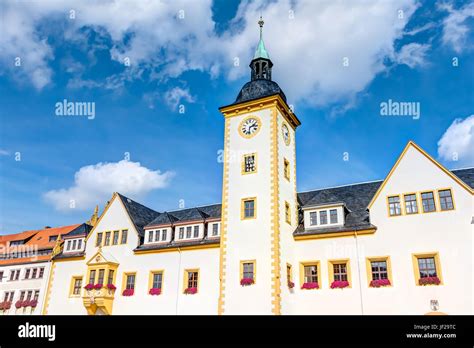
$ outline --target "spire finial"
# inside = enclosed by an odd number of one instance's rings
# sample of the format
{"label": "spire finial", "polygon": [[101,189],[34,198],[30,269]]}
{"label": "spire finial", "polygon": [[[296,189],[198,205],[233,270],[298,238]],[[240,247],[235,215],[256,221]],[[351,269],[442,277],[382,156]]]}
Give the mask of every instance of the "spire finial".
{"label": "spire finial", "polygon": [[260,39],[262,39],[262,33],[264,22],[262,17],[260,14],[260,18],[258,22],[260,29]]}

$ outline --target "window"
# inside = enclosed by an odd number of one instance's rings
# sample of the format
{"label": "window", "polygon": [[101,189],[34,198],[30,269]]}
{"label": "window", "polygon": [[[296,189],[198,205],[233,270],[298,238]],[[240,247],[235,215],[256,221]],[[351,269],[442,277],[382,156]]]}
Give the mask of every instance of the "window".
{"label": "window", "polygon": [[38,301],[39,295],[40,290],[39,292],[39,290],[35,290],[34,295],[34,300],[37,301]]}
{"label": "window", "polygon": [[30,269],[26,269],[25,274],[25,279],[29,279],[31,269],[30,271]]}
{"label": "window", "polygon": [[154,231],[148,231],[148,241],[150,244],[153,240],[153,235]]}
{"label": "window", "polygon": [[179,230],[179,239],[183,239],[184,237],[184,227],[180,227]]}
{"label": "window", "polygon": [[323,225],[327,224],[327,211],[320,211],[319,214],[320,224]]}
{"label": "window", "polygon": [[287,264],[286,268],[286,272],[288,285],[293,281],[292,272],[292,266],[289,264]]}
{"label": "window", "polygon": [[49,236],[49,242],[53,242],[57,240],[58,236]]}
{"label": "window", "polygon": [[118,244],[119,236],[119,231],[114,231],[113,234],[113,239],[112,243],[113,245],[117,245]]}
{"label": "window", "polygon": [[13,298],[14,298],[15,291],[6,291],[4,294],[4,302],[6,301],[13,302]]}
{"label": "window", "polygon": [[33,291],[32,290],[28,290],[30,291],[27,291],[27,295],[26,300],[29,301],[30,301],[33,295]]}
{"label": "window", "polygon": [[257,170],[256,158],[256,154],[254,152],[253,154],[249,154],[245,155],[244,156],[242,164],[242,174],[244,174],[255,173]]}
{"label": "window", "polygon": [[217,236],[218,234],[218,223],[214,223],[212,226],[212,236]]}
{"label": "window", "polygon": [[453,199],[452,197],[452,193],[450,189],[447,189],[443,190],[439,190],[438,193],[439,197],[440,209],[443,211],[450,210],[454,209]]}
{"label": "window", "polygon": [[121,244],[126,244],[127,242],[128,230],[122,230],[122,233]]}
{"label": "window", "polygon": [[405,206],[405,210],[406,214],[416,214],[418,213],[418,209],[417,202],[416,194],[405,194],[404,196]]}
{"label": "window", "polygon": [[80,239],[76,242],[79,242],[77,244],[77,248],[78,250],[82,249],[82,239]]}
{"label": "window", "polygon": [[167,237],[167,229],[163,229],[162,232],[162,241],[166,241]]}
{"label": "window", "polygon": [[432,253],[414,254],[412,255],[414,271],[415,271],[415,277],[416,285],[442,285],[443,283],[439,254],[437,251]]}
{"label": "window", "polygon": [[307,283],[318,283],[318,278],[317,265],[311,265],[309,266],[304,266],[304,282]]}
{"label": "window", "polygon": [[95,282],[95,278],[96,272],[95,270],[91,270],[89,276],[89,284],[94,284]]}
{"label": "window", "polygon": [[68,240],[66,248],[67,251],[71,249],[71,242],[72,241]]}
{"label": "window", "polygon": [[81,292],[82,284],[82,277],[78,277],[73,277],[72,280],[72,288],[70,292],[70,295],[73,296],[80,296]]}
{"label": "window", "polygon": [[114,280],[114,270],[109,270],[108,273],[108,277],[107,284],[113,284]]}
{"label": "window", "polygon": [[330,222],[331,224],[335,224],[339,222],[338,221],[337,209],[332,209],[329,211],[330,215]]}
{"label": "window", "polygon": [[285,202],[285,219],[288,224],[291,224],[291,215],[290,204],[287,202]]}
{"label": "window", "polygon": [[399,196],[390,196],[392,197],[388,197],[388,201],[389,213],[390,216],[397,216],[401,215],[401,211],[400,198]]}
{"label": "window", "polygon": [[421,193],[422,203],[423,211],[424,213],[436,211],[436,207],[434,199],[434,195],[433,192],[424,192],[426,193]]}
{"label": "window", "polygon": [[310,225],[312,226],[317,225],[317,212],[310,212]]}
{"label": "window", "polygon": [[338,260],[328,260],[329,283],[331,288],[342,288],[351,286],[351,276],[350,263],[349,259],[342,259]]}
{"label": "window", "polygon": [[432,277],[436,277],[437,275],[434,257],[428,257],[426,258],[418,258],[418,260],[419,274],[420,278]]}
{"label": "window", "polygon": [[256,198],[245,198],[247,199],[242,199],[241,215],[242,219],[252,219],[256,217],[255,208],[256,210]]}
{"label": "window", "polygon": [[74,249],[76,249],[77,241],[78,240],[73,240],[72,247],[72,249],[76,250]]}
{"label": "window", "polygon": [[130,290],[135,288],[135,274],[129,274],[127,275],[126,276],[126,282],[125,289]]}
{"label": "window", "polygon": [[150,288],[158,289],[162,289],[163,279],[163,271],[152,271],[151,274],[151,286]]}
{"label": "window", "polygon": [[185,273],[185,283],[186,289],[188,289],[193,288],[198,289],[199,270],[186,270]]}
{"label": "window", "polygon": [[0,282],[4,282],[3,281],[4,272],[2,271],[0,271]]}
{"label": "window", "polygon": [[102,237],[103,235],[100,231],[97,235],[96,243],[96,247],[97,247],[101,246],[102,242]]}
{"label": "window", "polygon": [[286,159],[284,159],[284,177],[288,180],[290,180],[290,164],[288,160]]}
{"label": "window", "polygon": [[32,279],[35,279],[37,274],[38,269],[36,268],[35,267],[32,271]]}
{"label": "window", "polygon": [[388,279],[388,273],[387,262],[385,261],[372,261],[371,264],[371,268],[372,280],[379,280]]}
{"label": "window", "polygon": [[105,246],[109,246],[110,244],[110,242],[111,232],[106,232],[105,235],[105,240],[104,244]]}
{"label": "window", "polygon": [[25,299],[25,295],[26,291],[22,291],[20,292],[20,296],[19,300],[22,301]]}
{"label": "window", "polygon": [[38,278],[43,278],[44,274],[44,267],[42,267],[39,269],[39,273]]}
{"label": "window", "polygon": [[20,270],[11,270],[10,273],[10,281],[14,281],[19,280]]}
{"label": "window", "polygon": [[193,237],[196,238],[199,236],[199,226],[194,226],[194,228]]}
{"label": "window", "polygon": [[255,284],[255,267],[256,261],[254,260],[250,260],[248,261],[241,261],[240,268],[240,280],[245,279],[252,279]]}
{"label": "window", "polygon": [[97,284],[104,284],[105,270],[103,269],[99,269],[98,278]]}
{"label": "window", "polygon": [[191,226],[187,226],[189,227],[186,227],[186,238],[191,238],[192,227]]}

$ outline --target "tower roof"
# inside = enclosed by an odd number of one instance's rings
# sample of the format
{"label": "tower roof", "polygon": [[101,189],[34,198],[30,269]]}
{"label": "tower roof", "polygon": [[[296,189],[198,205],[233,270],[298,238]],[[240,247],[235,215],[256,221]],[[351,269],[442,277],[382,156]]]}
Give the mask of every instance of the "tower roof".
{"label": "tower roof", "polygon": [[266,49],[264,44],[262,31],[263,29],[264,22],[261,16],[260,19],[258,23],[260,27],[260,37],[259,42],[256,49],[253,59],[263,58],[266,59],[270,59],[269,55]]}

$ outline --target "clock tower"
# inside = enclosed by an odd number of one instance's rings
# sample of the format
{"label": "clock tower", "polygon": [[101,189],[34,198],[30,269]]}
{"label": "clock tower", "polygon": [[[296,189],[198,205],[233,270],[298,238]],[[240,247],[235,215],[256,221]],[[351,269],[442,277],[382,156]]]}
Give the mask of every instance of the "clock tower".
{"label": "clock tower", "polygon": [[243,86],[234,103],[220,108],[225,120],[221,243],[220,250],[220,283],[218,307],[218,314],[281,314],[290,305],[287,281],[287,261],[292,258],[293,232],[298,225],[296,182],[295,130],[301,123],[287,104],[285,95],[276,82],[272,81],[272,70],[273,64],[265,47],[262,35],[263,21],[260,17],[260,39],[250,66],[252,79]]}

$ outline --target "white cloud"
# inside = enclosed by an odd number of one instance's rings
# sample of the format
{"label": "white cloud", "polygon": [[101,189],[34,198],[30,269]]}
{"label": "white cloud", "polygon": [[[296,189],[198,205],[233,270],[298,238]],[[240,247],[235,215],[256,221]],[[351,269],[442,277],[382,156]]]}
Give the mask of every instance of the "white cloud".
{"label": "white cloud", "polygon": [[442,39],[444,44],[449,45],[459,54],[465,46],[467,36],[469,32],[469,27],[467,23],[467,20],[474,17],[474,2],[471,2],[457,10],[453,8],[452,3],[441,3],[438,7],[449,12],[449,14],[443,21],[443,34]]}
{"label": "white cloud", "polygon": [[9,151],[2,149],[0,149],[0,156],[8,156],[10,154]]}
{"label": "white cloud", "polygon": [[179,87],[175,87],[165,92],[164,98],[166,103],[172,110],[176,110],[179,104],[181,104],[183,100],[189,103],[194,103],[196,98],[192,96],[187,88],[185,89]]}
{"label": "white cloud", "polygon": [[[78,88],[85,87],[95,88],[120,84],[126,79],[143,78],[143,70],[148,70],[150,78],[163,80],[179,77],[183,72],[194,70],[206,71],[212,78],[222,74],[231,80],[249,76],[248,64],[258,40],[258,18],[261,12],[265,18],[264,37],[267,48],[275,64],[274,78],[286,92],[290,103],[305,100],[315,104],[323,104],[350,100],[367,86],[377,74],[385,70],[384,59],[396,57],[394,42],[406,34],[404,28],[417,7],[416,0],[384,1],[353,1],[334,0],[316,1],[310,0],[242,1],[227,31],[219,35],[215,31],[211,0],[199,1],[140,1],[124,0],[111,2],[97,1],[78,1],[68,2],[49,0],[50,1],[6,2],[8,17],[15,29],[8,32],[5,39],[0,39],[10,56],[26,43],[26,49],[32,46],[36,58],[35,65],[39,72],[35,78],[35,70],[24,73],[33,76],[38,89],[51,82],[51,72],[48,67],[52,49],[44,42],[38,41],[39,34],[36,25],[40,20],[53,15],[66,19],[64,35],[68,42],[79,42],[78,38],[85,35],[77,29],[88,27],[112,38],[112,46],[110,50],[112,58],[120,62],[129,58],[131,65],[118,80],[95,83],[78,78],[70,83],[70,87]],[[417,55],[418,60],[403,61],[410,66],[417,66],[421,55]],[[72,20],[67,19],[70,9],[76,10],[76,18]],[[346,56],[349,60],[349,67],[344,67],[342,61]],[[240,60],[239,66],[234,66],[235,58]],[[94,50],[90,46],[82,49]]]}
{"label": "white cloud", "polygon": [[411,43],[403,46],[395,55],[395,61],[399,64],[405,64],[411,68],[415,68],[418,66],[422,66],[426,64],[426,57],[427,53],[431,46],[428,44]]}
{"label": "white cloud", "polygon": [[46,201],[54,206],[58,211],[67,211],[71,210],[70,203],[72,199],[75,205],[75,209],[82,210],[89,210],[99,202],[103,202],[109,198],[113,192],[118,192],[131,197],[138,198],[142,197],[152,190],[163,188],[167,186],[173,176],[173,172],[166,172],[154,171],[142,166],[137,162],[123,161],[111,163],[100,163],[83,167],[76,172],[74,178],[74,184],[70,187],[57,190],[52,190],[45,193],[44,197]]}
{"label": "white cloud", "polygon": [[449,161],[455,161],[457,160],[460,165],[474,165],[474,114],[463,119],[459,118],[455,119],[448,129],[445,132],[438,142],[438,154],[440,158]]}

